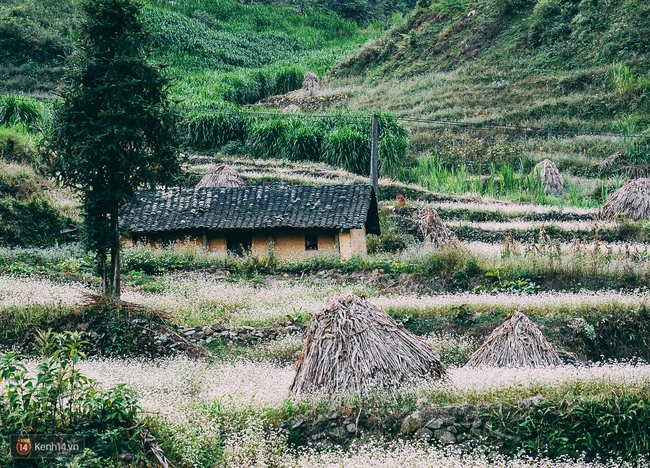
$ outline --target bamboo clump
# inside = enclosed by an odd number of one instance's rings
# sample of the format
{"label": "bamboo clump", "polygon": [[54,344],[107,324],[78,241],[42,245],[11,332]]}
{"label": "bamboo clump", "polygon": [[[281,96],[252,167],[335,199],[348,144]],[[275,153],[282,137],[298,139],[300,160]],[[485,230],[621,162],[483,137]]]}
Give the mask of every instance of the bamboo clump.
{"label": "bamboo clump", "polygon": [[466,366],[471,367],[533,367],[556,366],[563,364],[553,346],[544,337],[541,331],[527,316],[520,312],[514,312],[498,327],[490,334],[483,344],[470,358]]}
{"label": "bamboo clump", "polygon": [[224,164],[219,164],[212,167],[203,177],[196,186],[196,188],[209,187],[243,187],[245,184],[237,172]]}
{"label": "bamboo clump", "polygon": [[322,391],[329,394],[344,392],[365,393],[372,388],[394,386],[401,382],[430,377],[439,379],[445,376],[446,371],[438,353],[422,340],[406,330],[386,313],[364,299],[349,293],[344,293],[329,300],[323,309],[313,315],[309,324],[303,349],[296,365],[296,374],[290,389],[295,394]]}
{"label": "bamboo clump", "polygon": [[622,187],[610,195],[601,210],[601,214],[604,218],[613,219],[622,214],[635,221],[642,219],[650,219],[650,179],[645,178],[631,180]]}
{"label": "bamboo clump", "polygon": [[437,248],[453,243],[458,242],[457,236],[446,226],[436,211],[427,207],[420,212],[420,230],[424,238],[425,242],[430,244]]}

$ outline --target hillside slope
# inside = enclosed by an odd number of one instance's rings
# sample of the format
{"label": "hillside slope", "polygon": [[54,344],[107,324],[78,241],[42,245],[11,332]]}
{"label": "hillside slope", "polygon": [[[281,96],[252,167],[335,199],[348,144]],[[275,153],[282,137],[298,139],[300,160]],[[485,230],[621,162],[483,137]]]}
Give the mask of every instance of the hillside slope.
{"label": "hillside slope", "polygon": [[650,123],[650,21],[650,3],[636,0],[432,0],[425,8],[421,5],[405,21],[336,66],[331,75],[331,86],[348,86],[353,96],[351,107],[359,109],[386,109],[403,116],[458,120],[470,120],[611,130],[613,122],[620,116],[634,114],[642,126]]}

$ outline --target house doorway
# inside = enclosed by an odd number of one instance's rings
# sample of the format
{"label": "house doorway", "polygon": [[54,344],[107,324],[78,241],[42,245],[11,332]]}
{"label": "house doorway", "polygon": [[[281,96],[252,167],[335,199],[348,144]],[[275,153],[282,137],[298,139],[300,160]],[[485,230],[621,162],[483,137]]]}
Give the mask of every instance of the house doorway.
{"label": "house doorway", "polygon": [[237,233],[235,234],[231,234],[226,237],[227,249],[228,253],[235,256],[242,257],[251,252],[252,244],[252,234],[242,233]]}

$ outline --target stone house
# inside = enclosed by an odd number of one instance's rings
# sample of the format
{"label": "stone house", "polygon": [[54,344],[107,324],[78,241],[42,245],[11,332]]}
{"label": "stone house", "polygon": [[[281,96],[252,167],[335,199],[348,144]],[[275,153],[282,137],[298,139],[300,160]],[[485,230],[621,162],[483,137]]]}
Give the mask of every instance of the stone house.
{"label": "stone house", "polygon": [[247,252],[258,257],[267,257],[272,251],[280,260],[322,252],[337,254],[344,258],[366,253],[366,235],[380,233],[376,194],[371,185],[329,185],[325,186],[259,186],[237,187],[205,187],[194,189],[171,189],[152,192],[138,192],[134,201],[127,203],[121,208],[120,227],[127,243],[146,241],[155,247],[190,239],[210,251],[242,255]]}

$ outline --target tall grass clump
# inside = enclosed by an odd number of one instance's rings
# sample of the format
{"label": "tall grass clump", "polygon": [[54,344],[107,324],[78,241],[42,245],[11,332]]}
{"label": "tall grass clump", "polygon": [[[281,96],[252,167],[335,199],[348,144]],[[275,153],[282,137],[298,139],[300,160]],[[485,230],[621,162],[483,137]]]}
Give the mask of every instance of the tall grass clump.
{"label": "tall grass clump", "polygon": [[618,94],[622,97],[626,97],[643,96],[650,92],[650,78],[639,75],[630,67],[621,63],[614,63],[611,68],[611,75],[613,84]]}
{"label": "tall grass clump", "polygon": [[42,105],[36,100],[25,97],[10,95],[4,98],[0,97],[0,125],[8,126],[12,126],[20,124],[24,124],[27,128],[36,129],[42,123],[44,110]]}

